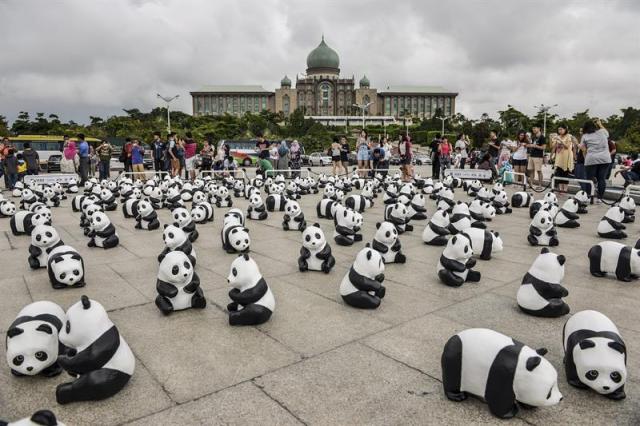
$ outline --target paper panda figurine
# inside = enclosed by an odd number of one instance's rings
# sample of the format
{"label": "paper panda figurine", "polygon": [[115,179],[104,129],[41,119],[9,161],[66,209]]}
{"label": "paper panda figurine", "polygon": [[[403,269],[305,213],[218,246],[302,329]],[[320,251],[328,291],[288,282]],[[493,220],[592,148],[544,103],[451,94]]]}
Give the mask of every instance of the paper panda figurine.
{"label": "paper panda figurine", "polygon": [[293,230],[303,231],[306,227],[306,223],[304,215],[301,208],[297,201],[291,200],[293,199],[288,199],[285,206],[285,213],[283,217],[282,227],[286,231],[291,229],[290,223],[293,219]]}
{"label": "paper panda figurine", "polygon": [[362,225],[362,216],[353,210],[338,204],[335,212],[334,221],[335,228],[334,235],[334,239],[337,244],[343,246],[351,246],[355,242],[362,241],[362,236],[359,232]]}
{"label": "paper panda figurine", "polygon": [[166,254],[159,265],[156,287],[158,294],[155,300],[155,304],[164,315],[168,315],[175,310],[182,310],[191,308],[198,309],[202,309],[206,307],[206,300],[200,285],[200,280],[188,256],[181,251],[175,250]]}
{"label": "paper panda figurine", "polygon": [[135,229],[151,230],[155,230],[160,227],[160,223],[158,219],[158,216],[152,205],[150,201],[146,200],[140,200],[137,206],[138,214],[136,217],[136,222]]}
{"label": "paper panda figurine", "polygon": [[542,209],[537,212],[530,224],[529,230],[529,234],[527,238],[530,245],[535,246],[541,245],[544,246],[556,246],[560,243],[557,237],[557,232],[553,223],[553,219],[547,210]]}
{"label": "paper panda figurine", "polygon": [[268,215],[267,210],[264,204],[260,195],[258,194],[253,194],[249,200],[249,205],[247,211],[247,217],[252,220],[263,220],[267,219]]}
{"label": "paper panda figurine", "polygon": [[167,189],[166,196],[164,202],[165,206],[172,211],[178,208],[184,207],[184,201],[182,200],[180,191],[177,186],[172,186]]}
{"label": "paper panda figurine", "polygon": [[22,235],[31,235],[33,230],[39,225],[51,225],[51,215],[50,211],[37,213],[33,213],[23,210],[19,210],[10,219],[10,225],[13,235],[17,236]]}
{"label": "paper panda figurine", "polygon": [[109,189],[105,188],[100,191],[100,200],[99,202],[102,206],[105,211],[113,211],[117,209],[117,204],[116,197]]}
{"label": "paper panda figurine", "polygon": [[552,253],[546,247],[541,250],[541,254],[536,258],[527,273],[522,279],[522,283],[517,293],[517,302],[520,309],[527,314],[535,316],[552,318],[562,316],[568,314],[570,310],[569,306],[564,302],[562,298],[568,296],[568,290],[560,284],[564,277],[565,269],[564,265],[566,260],[564,256]]}
{"label": "paper panda figurine", "polygon": [[450,233],[454,235],[470,227],[474,227],[482,229],[486,229],[486,224],[480,221],[477,221],[471,217],[469,206],[465,203],[459,200],[453,207],[449,219],[450,223],[449,228]]}
{"label": "paper panda figurine", "polygon": [[275,193],[271,193],[273,194],[268,195],[266,199],[266,203],[267,211],[271,212],[278,211],[284,211],[287,199],[284,195]]}
{"label": "paper panda figurine", "polygon": [[244,253],[249,251],[251,242],[249,234],[249,230],[239,223],[230,221],[231,222],[224,223],[221,233],[222,247],[228,253]]}
{"label": "paper panda figurine", "polygon": [[29,210],[29,207],[33,204],[37,202],[38,202],[38,197],[31,189],[27,188],[25,188],[22,192],[21,196],[20,207],[23,209]]}
{"label": "paper panda figurine", "polygon": [[466,189],[464,185],[462,189],[465,189],[468,195],[474,197],[476,196],[479,190],[483,187],[481,182],[479,180],[475,179],[469,182],[466,186]]}
{"label": "paper panda figurine", "polygon": [[262,276],[256,263],[247,253],[238,256],[232,263],[228,277],[228,281],[232,288],[228,294],[232,301],[226,306],[229,313],[229,324],[233,326],[240,325],[258,325],[264,323],[269,320],[275,308],[275,298],[270,288]]}
{"label": "paper panda figurine", "polygon": [[103,211],[102,206],[99,204],[91,202],[84,205],[83,206],[82,212],[80,220],[80,227],[83,228],[83,232],[87,237],[91,230],[91,219],[94,213]]}
{"label": "paper panda figurine", "polygon": [[564,364],[568,383],[575,387],[585,389],[590,388],[596,392],[612,400],[620,400],[626,397],[624,388],[627,378],[627,371],[626,367],[627,353],[626,346],[615,324],[606,316],[598,311],[586,310],[575,313],[565,324],[563,330]]}
{"label": "paper panda figurine", "polygon": [[496,214],[508,214],[512,213],[512,208],[511,210],[510,204],[508,200],[508,197],[505,191],[500,191],[495,194],[492,203],[493,206],[496,210]]}
{"label": "paper panda figurine", "polygon": [[20,198],[22,196],[22,192],[24,189],[24,183],[21,181],[19,181],[15,183],[14,188],[12,192],[12,197],[16,198]]}
{"label": "paper panda figurine", "polygon": [[48,274],[51,285],[55,289],[76,288],[85,286],[85,271],[83,258],[73,247],[65,245],[60,245],[51,250],[48,256],[47,265]]}
{"label": "paper panda figurine", "polygon": [[31,269],[46,268],[49,254],[53,249],[64,244],[61,240],[57,231],[54,227],[47,225],[39,225],[33,229],[31,236],[31,243],[29,247],[29,253],[28,262]]}
{"label": "paper panda figurine", "polygon": [[184,253],[188,256],[191,263],[194,267],[196,265],[197,255],[186,233],[180,228],[173,225],[164,224],[162,239],[165,246],[164,250],[158,255],[158,262],[161,262],[168,253],[175,251],[180,251]]}
{"label": "paper panda figurine", "polygon": [[483,202],[476,198],[469,206],[469,211],[472,218],[476,221],[481,222],[486,221],[490,221],[494,218],[496,213],[496,209],[488,202]]}
{"label": "paper panda figurine", "polygon": [[65,326],[60,332],[60,342],[70,349],[58,357],[59,364],[70,374],[77,377],[75,381],[58,385],[56,391],[56,398],[59,405],[78,401],[101,400],[112,396],[119,392],[128,382],[134,372],[135,366],[135,358],[128,345],[108,316],[105,309],[99,302],[90,299],[86,296],[82,296],[80,301],[71,306],[66,314],[67,319]]}
{"label": "paper panda figurine", "polygon": [[399,203],[389,205],[385,206],[384,213],[384,220],[393,223],[397,230],[400,235],[406,231],[413,231],[413,226],[409,224],[410,219],[407,207],[403,204]]}
{"label": "paper panda figurine", "polygon": [[174,225],[179,227],[188,234],[191,242],[195,242],[198,238],[199,234],[196,228],[196,225],[187,209],[182,207],[178,207],[172,211],[172,216],[174,221]]}
{"label": "paper panda figurine", "polygon": [[535,350],[505,335],[489,329],[477,328],[465,330],[451,337],[445,345],[441,359],[443,388],[446,397],[452,401],[461,402],[471,395],[475,396],[486,402],[490,411],[494,416],[505,419],[514,417],[518,413],[519,405],[527,408],[532,407],[552,406],[559,403],[563,398],[557,386],[557,371],[543,356],[548,352],[544,348]]}
{"label": "paper panda figurine", "polygon": [[198,224],[205,224],[214,220],[214,213],[213,206],[207,201],[201,201],[193,204],[191,212],[191,216],[194,222]]}
{"label": "paper panda figurine", "polygon": [[569,198],[571,199],[566,200],[562,207],[556,215],[554,219],[555,224],[559,227],[570,228],[576,228],[580,226],[578,222],[579,217],[577,213],[579,208],[579,204],[577,200],[573,198]]}
{"label": "paper panda figurine", "polygon": [[34,413],[31,417],[11,422],[0,420],[0,426],[65,426],[65,424],[57,420],[53,412],[46,410],[39,410]]}
{"label": "paper panda figurine", "polygon": [[624,218],[622,222],[625,223],[631,223],[635,221],[635,213],[636,205],[634,199],[629,196],[625,196],[619,201],[618,206],[623,210],[624,214]]}
{"label": "paper panda figurine", "polygon": [[459,287],[465,282],[478,282],[481,277],[480,272],[472,270],[476,263],[475,259],[472,258],[473,253],[470,240],[464,234],[458,234],[449,240],[439,260],[437,267],[438,276],[445,285],[453,287]]}
{"label": "paper panda figurine", "polygon": [[498,232],[470,227],[461,232],[470,240],[473,255],[483,260],[490,260],[493,253],[498,253],[503,251],[503,242]]}
{"label": "paper panda figurine", "polygon": [[424,195],[420,193],[416,193],[413,197],[408,205],[408,212],[410,220],[427,220],[427,210],[425,206],[426,202]]}
{"label": "paper panda figurine", "polygon": [[91,223],[90,230],[87,236],[91,239],[90,240],[87,247],[99,247],[105,249],[115,248],[119,243],[119,237],[114,226],[106,214],[101,211],[96,211],[91,217]]}
{"label": "paper panda figurine", "polygon": [[477,191],[476,195],[476,199],[481,201],[485,203],[491,203],[495,197],[495,193],[487,188],[486,187],[482,187]]}
{"label": "paper panda figurine", "polygon": [[627,237],[627,235],[623,230],[627,228],[622,223],[625,217],[625,212],[620,206],[614,206],[609,208],[598,224],[597,229],[598,235],[603,238],[614,239],[623,239]]}
{"label": "paper panda figurine", "polygon": [[445,210],[437,210],[426,225],[422,235],[422,239],[425,244],[437,246],[443,246],[447,244],[450,224],[450,216]]}
{"label": "paper panda figurine", "polygon": [[0,201],[0,218],[3,218],[10,217],[14,216],[17,210],[15,205],[13,202],[5,200],[1,200],[3,201]]}
{"label": "paper panda figurine", "polygon": [[385,205],[389,205],[397,203],[397,199],[399,194],[398,192],[398,188],[396,184],[390,183],[386,188],[383,197],[383,202]]}
{"label": "paper panda figurine", "polygon": [[588,253],[590,265],[590,272],[593,276],[600,277],[604,277],[607,273],[614,274],[618,280],[628,282],[640,276],[640,250],[625,245],[614,241],[605,241],[593,246]]}
{"label": "paper panda figurine", "polygon": [[215,200],[215,204],[218,208],[225,207],[232,207],[233,201],[228,189],[223,186],[219,186],[214,196]]}
{"label": "paper panda figurine", "polygon": [[362,309],[377,309],[386,293],[386,289],[382,284],[384,280],[384,273],[385,267],[381,254],[377,251],[371,248],[368,246],[359,251],[353,264],[341,281],[339,292],[344,302],[351,306]]}
{"label": "paper panda figurine", "polygon": [[438,193],[438,197],[436,207],[439,209],[447,211],[449,213],[451,212],[453,207],[456,203],[455,203],[453,191],[449,188],[444,188]]}
{"label": "paper panda figurine", "polygon": [[46,377],[52,377],[60,374],[62,370],[57,361],[58,355],[61,348],[58,339],[59,332],[66,322],[66,316],[64,310],[55,303],[48,301],[38,301],[25,306],[10,325],[6,337],[6,360],[14,376],[31,376],[40,375]]}
{"label": "paper panda figurine", "polygon": [[320,199],[316,207],[316,211],[319,218],[333,219],[335,215],[337,208],[340,203],[336,201],[332,200],[328,198]]}
{"label": "paper panda figurine", "polygon": [[360,213],[364,212],[367,209],[373,207],[373,201],[369,198],[359,194],[352,194],[345,198],[344,205]]}
{"label": "paper panda figurine", "polygon": [[138,211],[137,206],[140,201],[140,200],[134,198],[130,198],[130,199],[125,200],[122,205],[122,209],[124,217],[127,218],[134,218],[138,215]]}
{"label": "paper panda figurine", "polygon": [[335,259],[332,254],[331,248],[326,240],[325,235],[319,224],[316,223],[306,227],[302,234],[302,246],[300,252],[300,256],[298,259],[298,266],[301,273],[309,270],[329,273],[335,264]]}
{"label": "paper panda figurine", "polygon": [[406,257],[401,250],[401,245],[396,228],[392,223],[384,221],[386,222],[378,222],[376,225],[376,231],[371,246],[375,250],[381,254],[384,263],[398,263],[402,264],[406,262]]}
{"label": "paper panda figurine", "polygon": [[584,214],[588,213],[587,207],[589,203],[591,198],[589,196],[584,190],[580,190],[575,194],[573,198],[577,200],[579,205],[578,213],[580,214]]}

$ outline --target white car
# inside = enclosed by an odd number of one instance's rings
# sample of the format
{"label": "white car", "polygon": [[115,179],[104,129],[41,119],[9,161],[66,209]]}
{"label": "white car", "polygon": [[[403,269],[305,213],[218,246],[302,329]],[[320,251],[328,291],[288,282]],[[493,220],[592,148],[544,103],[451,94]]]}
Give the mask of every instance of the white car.
{"label": "white car", "polygon": [[310,166],[318,165],[322,166],[326,165],[330,165],[332,162],[331,157],[321,152],[314,152],[309,155],[308,161]]}

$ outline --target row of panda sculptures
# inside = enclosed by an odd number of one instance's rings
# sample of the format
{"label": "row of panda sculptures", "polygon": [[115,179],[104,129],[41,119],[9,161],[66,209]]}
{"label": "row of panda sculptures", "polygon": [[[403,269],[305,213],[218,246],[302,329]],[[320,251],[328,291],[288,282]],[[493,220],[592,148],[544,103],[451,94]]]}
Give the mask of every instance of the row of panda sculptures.
{"label": "row of panda sculptures", "polygon": [[[357,252],[355,260],[338,285],[344,304],[363,309],[377,309],[386,295],[385,264],[407,262],[399,239],[402,233],[414,231],[413,221],[428,220],[421,235],[425,245],[444,246],[435,272],[443,284],[452,287],[482,280],[480,272],[473,269],[477,259],[486,260],[504,248],[500,234],[486,228],[497,215],[511,213],[513,208],[529,208],[531,222],[527,239],[531,245],[558,246],[556,227],[578,228],[579,214],[586,214],[589,197],[581,190],[560,207],[553,192],[537,201],[528,192],[515,192],[510,201],[500,182],[489,189],[476,180],[468,181],[447,177],[440,182],[417,177],[410,183],[402,182],[397,174],[372,178],[320,176],[286,180],[280,175],[274,178],[234,179],[197,179],[191,182],[175,178],[153,178],[146,182],[124,179],[99,181],[91,178],[81,191],[76,182],[47,186],[34,183],[16,189],[12,195],[20,200],[21,210],[0,194],[0,217],[9,217],[13,234],[31,236],[28,261],[31,268],[46,268],[54,289],[85,286],[84,260],[76,250],[64,244],[52,223],[52,210],[71,194],[71,208],[80,214],[80,225],[89,239],[88,246],[108,249],[118,245],[119,237],[106,212],[114,211],[120,203],[124,217],[136,219],[135,229],[152,231],[161,228],[156,209],[169,208],[173,222],[162,227],[163,250],[159,255],[155,305],[165,316],[179,310],[205,308],[207,303],[196,270],[197,256],[194,244],[199,235],[195,225],[213,222],[214,206],[227,209],[222,219],[221,245],[225,252],[239,254],[230,264],[228,279],[230,286],[229,325],[256,325],[269,321],[275,309],[275,297],[249,253],[251,242],[246,220],[264,220],[273,212],[283,212],[282,230],[301,232],[302,247],[297,262],[299,271],[331,272],[336,263],[329,243],[319,223],[308,224],[297,200],[308,194],[323,194],[316,207],[317,217],[334,220],[334,243],[347,247],[362,240],[363,214],[381,194],[385,212],[370,243]],[[135,357],[100,303],[85,296],[66,311],[50,301],[34,302],[21,310],[7,332],[7,361],[14,376],[54,376],[65,370],[76,379],[56,387],[56,400],[61,404],[84,400],[100,400],[114,395],[125,386],[135,369]],[[520,406],[550,406],[561,401],[555,368],[544,358],[545,349],[535,350],[507,336],[489,329],[469,329],[450,337],[441,356],[444,392],[451,401],[462,401],[470,394],[484,399],[494,415],[504,418],[513,417]],[[618,329],[602,312],[584,311],[572,315],[563,328],[564,368],[570,385],[591,389],[612,399],[623,399],[626,379],[626,348]],[[560,317],[571,310],[563,300],[569,292],[562,284],[566,259],[544,247],[522,279],[516,299],[522,313],[540,317]],[[590,271],[593,276],[612,274],[626,282],[640,275],[640,242],[633,248],[614,241],[603,241],[589,249]],[[611,239],[624,238],[622,224],[635,221],[635,202],[626,196],[608,210],[598,226],[598,235]],[[475,199],[468,203],[454,200],[454,192],[460,188]],[[247,199],[247,212],[233,207],[233,197]],[[427,218],[426,199],[435,200],[437,210]],[[47,410],[35,413],[33,418],[56,419]]]}

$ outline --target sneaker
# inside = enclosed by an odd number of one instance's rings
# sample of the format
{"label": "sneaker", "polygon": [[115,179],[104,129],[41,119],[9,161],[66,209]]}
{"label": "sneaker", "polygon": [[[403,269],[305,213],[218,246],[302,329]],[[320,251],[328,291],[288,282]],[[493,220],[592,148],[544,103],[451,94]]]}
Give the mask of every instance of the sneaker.
{"label": "sneaker", "polygon": [[595,200],[595,204],[602,204],[603,202],[601,199],[597,198]]}

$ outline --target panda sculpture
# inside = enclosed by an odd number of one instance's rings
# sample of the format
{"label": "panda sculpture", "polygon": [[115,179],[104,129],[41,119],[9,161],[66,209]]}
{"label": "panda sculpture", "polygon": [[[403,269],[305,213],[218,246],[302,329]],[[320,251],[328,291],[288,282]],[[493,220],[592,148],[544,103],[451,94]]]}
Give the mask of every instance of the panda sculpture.
{"label": "panda sculpture", "polygon": [[481,187],[477,192],[475,196],[476,199],[479,200],[484,203],[491,203],[495,197],[495,193],[491,190],[485,187]]}
{"label": "panda sculpture", "polygon": [[540,200],[536,200],[532,202],[529,208],[529,215],[532,219],[539,210],[546,210],[550,212],[552,220],[558,212],[558,207],[556,203],[551,203],[545,199]]}
{"label": "panda sculpture", "polygon": [[20,207],[23,209],[29,210],[29,207],[33,204],[37,202],[38,202],[38,197],[31,189],[27,188],[25,188],[22,192],[21,196]]}
{"label": "panda sculpture", "polygon": [[157,214],[152,205],[150,201],[146,200],[140,200],[137,206],[138,214],[136,217],[136,222],[135,229],[151,230],[159,229],[160,225]]}
{"label": "panda sculpture", "polygon": [[337,208],[340,203],[336,201],[327,198],[319,199],[316,209],[317,214],[319,218],[333,219],[335,215]]}
{"label": "panda sculpture", "polygon": [[477,221],[471,217],[469,206],[465,203],[459,200],[453,207],[449,219],[450,223],[449,228],[450,233],[454,235],[470,227],[474,227],[482,229],[486,229],[486,224],[480,221]]}
{"label": "panda sculpture", "polygon": [[188,234],[191,242],[195,242],[198,238],[199,234],[196,228],[196,224],[193,220],[190,213],[187,209],[182,207],[178,207],[172,211],[172,216],[174,221],[173,224],[179,227]]}
{"label": "panda sculpture", "polygon": [[14,188],[12,191],[12,197],[16,198],[20,198],[22,196],[22,192],[24,189],[24,184],[22,181],[18,181],[14,184]]}
{"label": "panda sculpture", "polygon": [[627,358],[627,349],[617,327],[608,317],[601,313],[593,310],[585,310],[576,313],[569,318],[565,324],[563,330],[564,365],[568,383],[575,387],[585,389],[590,388],[596,392],[612,400],[623,400],[626,396],[624,388],[627,378],[626,362]]}
{"label": "panda sculpture", "polygon": [[0,420],[0,426],[65,426],[65,424],[57,420],[57,419],[53,412],[46,410],[37,410],[31,417],[25,418],[12,422]]}
{"label": "panda sculpture", "polygon": [[369,198],[365,196],[358,194],[353,194],[346,197],[344,201],[344,205],[360,213],[364,212],[365,210],[370,208],[374,205],[373,201]]}
{"label": "panda sculpture", "polygon": [[496,209],[488,202],[484,202],[477,199],[469,204],[469,211],[471,216],[474,220],[479,222],[490,221],[494,218],[496,213]]}
{"label": "panda sculpture", "polygon": [[335,258],[333,257],[331,248],[329,244],[326,240],[325,235],[319,224],[315,223],[306,227],[302,234],[302,246],[300,252],[300,256],[298,259],[298,266],[301,273],[309,270],[316,271],[321,271],[328,274],[335,265]]}
{"label": "panda sculpture", "polygon": [[426,201],[424,195],[420,193],[416,193],[413,197],[408,205],[407,204],[409,219],[412,220],[425,220],[428,218],[426,212],[427,212],[426,205]]}
{"label": "panda sculpture", "polygon": [[190,213],[193,221],[197,224],[205,224],[214,220],[214,213],[213,206],[207,201],[200,201],[196,203],[194,202]]}
{"label": "panda sculpture", "polygon": [[64,244],[61,240],[57,231],[54,227],[47,225],[39,225],[33,229],[31,236],[31,243],[28,250],[29,252],[28,262],[31,269],[46,268],[49,254],[53,249]]}
{"label": "panda sculpture", "polygon": [[106,214],[101,211],[96,211],[91,218],[91,229],[88,235],[90,239],[88,246],[91,247],[99,247],[105,249],[115,248],[119,243],[119,237],[114,226]]}
{"label": "panda sculpture", "polygon": [[233,200],[227,188],[223,186],[219,186],[217,190],[214,195],[215,200],[215,204],[218,208],[225,207],[233,207]]}
{"label": "panda sculpture", "polygon": [[381,254],[384,263],[397,263],[402,264],[406,262],[406,257],[401,250],[401,242],[400,242],[397,230],[393,224],[385,221],[376,223],[376,231],[371,246],[375,250]]}
{"label": "panda sculpture", "polygon": [[495,194],[492,203],[493,206],[496,210],[496,214],[508,214],[512,213],[512,209],[508,200],[508,197],[505,191],[500,191]]}
{"label": "panda sculpture", "polygon": [[557,405],[563,398],[557,386],[557,372],[550,362],[543,357],[548,351],[543,348],[535,350],[505,335],[489,329],[476,328],[465,330],[452,336],[445,345],[441,359],[442,379],[445,396],[451,401],[460,402],[464,400],[470,395],[476,396],[487,403],[490,412],[496,417],[505,419],[514,417],[519,412],[519,405],[525,408]]}
{"label": "panda sculpture", "polygon": [[444,249],[442,254],[439,259],[437,267],[438,278],[446,285],[452,287],[459,287],[465,282],[478,282],[481,278],[480,272],[472,269],[477,262],[472,257],[473,253],[470,240],[464,234],[458,234],[450,239]]}
{"label": "panda sculpture", "polygon": [[237,180],[234,182],[233,191],[234,197],[239,198],[243,197],[244,190],[245,186],[245,182],[242,180]]}
{"label": "panda sculpture", "polygon": [[577,213],[579,209],[579,204],[577,200],[573,198],[569,198],[565,202],[554,218],[554,222],[556,226],[566,228],[576,228],[580,226],[578,221],[579,217]]}
{"label": "panda sculpture", "polygon": [[181,251],[187,255],[192,265],[195,266],[197,259],[197,254],[190,241],[187,234],[180,228],[173,225],[165,224],[162,237],[165,247],[162,252],[158,256],[158,262],[161,262],[168,253],[175,251]]}
{"label": "panda sculpture", "polygon": [[245,253],[240,255],[231,263],[228,281],[232,288],[228,294],[232,302],[227,305],[227,309],[229,313],[229,324],[233,326],[248,325],[258,325],[264,323],[269,320],[275,308],[275,298],[270,288],[262,276],[256,262]]}
{"label": "panda sculpture", "polygon": [[36,301],[22,308],[7,330],[6,337],[6,359],[12,374],[19,377],[40,375],[46,377],[52,377],[60,374],[62,370],[57,361],[58,356],[62,347],[59,342],[58,337],[59,332],[66,322],[66,316],[64,310],[58,305],[49,301]]}
{"label": "panda sculpture", "polygon": [[230,221],[224,223],[221,233],[222,247],[228,253],[244,253],[250,250],[250,246],[251,240],[249,234],[249,230],[238,222]]}
{"label": "panda sculpture", "polygon": [[425,227],[422,235],[422,239],[425,244],[437,246],[442,246],[446,245],[448,240],[447,237],[450,232],[450,216],[445,210],[437,210],[435,212]]}
{"label": "panda sculpture", "polygon": [[520,309],[524,312],[533,316],[553,318],[565,315],[570,312],[570,308],[561,298],[568,296],[568,290],[560,284],[564,277],[566,260],[564,256],[551,253],[548,248],[544,247],[523,278],[517,293],[517,302]]}
{"label": "panda sculpture", "polygon": [[[297,230],[302,232],[306,227],[306,223],[304,215],[300,206],[297,201],[295,201],[292,199],[288,199],[285,206],[285,213],[283,217],[282,226],[285,231],[292,229]],[[293,228],[291,227],[290,222],[293,221]]]}
{"label": "panda sculpture", "polygon": [[123,214],[125,218],[134,218],[138,215],[138,211],[137,207],[140,200],[133,198],[129,198],[131,199],[126,199],[122,204],[122,208]]}
{"label": "panda sculpture", "polygon": [[165,207],[172,211],[175,209],[184,207],[184,201],[182,200],[180,191],[177,186],[172,186],[167,189],[166,196],[164,202]]}
{"label": "panda sculpture", "polygon": [[580,214],[584,214],[588,213],[587,207],[591,199],[591,197],[583,190],[579,190],[574,196],[573,198],[577,200],[579,204],[579,208],[578,213]]}
{"label": "panda sculpture", "polygon": [[337,244],[343,246],[351,246],[355,242],[362,241],[363,236],[359,232],[362,225],[362,216],[353,210],[338,204],[335,212],[334,221],[335,228],[334,235],[334,239]]}
{"label": "panda sculpture", "polygon": [[622,239],[627,238],[627,234],[623,230],[627,228],[622,224],[625,217],[625,212],[620,206],[614,206],[609,208],[598,224],[597,228],[597,232],[600,237],[610,239]]}
{"label": "panda sculpture", "polygon": [[3,201],[0,201],[0,218],[5,218],[14,216],[17,210],[15,205],[13,202],[5,200],[1,200]]}
{"label": "panda sculpture", "polygon": [[352,266],[342,279],[339,290],[341,296],[344,302],[351,306],[362,309],[374,309],[378,308],[386,293],[386,289],[382,284],[384,280],[384,274],[385,266],[381,254],[377,251],[371,248],[368,246],[359,251]]}
{"label": "panda sculpture", "polygon": [[233,222],[240,224],[244,226],[245,224],[245,216],[242,210],[235,208],[231,208],[224,214],[223,219],[223,225],[228,223]]}
{"label": "panda sculpture", "polygon": [[267,219],[268,215],[267,210],[259,194],[253,194],[249,200],[249,204],[247,210],[247,217],[252,220],[263,220]]}
{"label": "panda sculpture", "polygon": [[625,245],[614,241],[604,241],[590,248],[588,255],[590,266],[590,272],[593,276],[600,277],[604,277],[607,273],[611,274],[615,274],[616,278],[621,281],[629,282],[633,279],[637,279],[640,274],[640,250]]}
{"label": "panda sculpture", "polygon": [[101,190],[100,195],[100,200],[99,202],[102,206],[105,211],[113,211],[117,209],[117,204],[116,197],[110,190],[105,188]]}
{"label": "panda sculpture", "polygon": [[535,246],[541,245],[544,246],[556,246],[560,243],[557,237],[557,232],[553,223],[553,219],[547,210],[541,209],[536,214],[530,224],[529,229],[529,234],[527,238],[530,245]]}
{"label": "panda sculpture", "polygon": [[385,190],[383,197],[383,204],[388,205],[394,204],[397,203],[397,199],[399,194],[397,185],[395,183],[392,183],[388,184]]}
{"label": "panda sculpture", "polygon": [[80,219],[80,227],[83,228],[83,232],[87,237],[91,230],[91,219],[96,212],[103,212],[103,209],[101,205],[96,203],[89,203],[89,202],[83,206],[82,213]]}
{"label": "panda sculpture", "polygon": [[490,260],[493,253],[498,253],[503,251],[503,242],[498,232],[491,231],[484,229],[480,229],[471,227],[461,232],[470,240],[473,255],[483,260]]}
{"label": "panda sculpture", "polygon": [[10,226],[13,235],[17,236],[22,235],[28,235],[30,236],[35,228],[40,225],[51,225],[51,213],[48,209],[46,212],[33,213],[23,210],[19,210],[10,219]]}
{"label": "panda sculpture", "polygon": [[634,199],[629,196],[625,196],[619,201],[618,206],[624,211],[624,218],[622,223],[631,223],[635,221],[635,213],[636,205]]}
{"label": "panda sculpture", "polygon": [[407,207],[403,204],[399,203],[389,205],[385,206],[384,213],[384,220],[393,223],[397,230],[400,235],[406,231],[413,231],[413,225],[409,224],[410,219]]}
{"label": "panda sculpture", "polygon": [[191,308],[198,309],[202,309],[206,307],[206,301],[200,284],[200,280],[189,257],[183,251],[175,250],[166,254],[160,263],[157,277],[156,288],[158,295],[155,300],[155,304],[164,315],[168,315],[177,310],[183,310]]}
{"label": "panda sculpture", "polygon": [[51,250],[48,256],[47,263],[47,269],[50,282],[54,289],[77,288],[85,286],[85,270],[83,258],[73,247],[65,245],[60,245]]}
{"label": "panda sculpture", "polygon": [[265,204],[267,208],[267,211],[271,212],[278,211],[284,211],[287,199],[283,194],[272,193],[267,196]]}
{"label": "panda sculpture", "polygon": [[90,299],[86,296],[82,296],[80,301],[71,306],[66,313],[66,324],[59,334],[60,342],[70,349],[58,357],[58,362],[67,372],[76,377],[73,382],[58,384],[56,391],[56,399],[59,404],[65,404],[78,401],[100,400],[108,398],[116,394],[127,384],[134,372],[135,366],[135,358],[128,345],[109,318],[105,309],[99,302]]}

